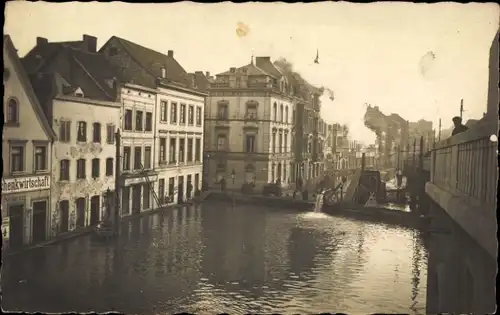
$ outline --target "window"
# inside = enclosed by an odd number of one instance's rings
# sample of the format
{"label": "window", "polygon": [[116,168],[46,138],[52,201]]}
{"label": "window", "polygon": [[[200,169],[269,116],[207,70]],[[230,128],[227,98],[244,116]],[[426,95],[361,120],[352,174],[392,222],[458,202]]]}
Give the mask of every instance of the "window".
{"label": "window", "polygon": [[246,116],[245,118],[249,120],[256,120],[257,116],[257,106],[254,104],[248,104],[246,108]]}
{"label": "window", "polygon": [[202,108],[198,106],[196,109],[196,124],[197,126],[201,126],[202,124]]}
{"label": "window", "polygon": [[159,141],[160,148],[159,149],[159,163],[164,163],[166,160],[166,138],[160,138]]}
{"label": "window", "polygon": [[188,139],[187,142],[187,162],[192,162],[193,160],[193,139]]}
{"label": "window", "polygon": [[289,112],[288,111],[288,107],[285,107],[285,123],[288,123],[288,118]]}
{"label": "window", "polygon": [[106,166],[105,175],[108,176],[113,176],[113,158],[107,158],[106,161]]}
{"label": "window", "polygon": [[135,147],[134,150],[134,170],[141,169],[142,152],[142,148],[140,147]]}
{"label": "window", "polygon": [[190,105],[188,111],[188,124],[190,125],[194,125],[194,106]]}
{"label": "window", "polygon": [[170,196],[170,200],[172,200],[174,195],[175,183],[175,179],[174,177],[170,177],[169,180],[169,186],[168,190],[169,188],[168,195]]}
{"label": "window", "polygon": [[250,153],[256,152],[255,151],[255,135],[246,135],[245,144],[245,152]]}
{"label": "window", "polygon": [[146,169],[150,169],[151,167],[151,148],[150,146],[146,146],[144,149],[144,168]]}
{"label": "window", "polygon": [[94,123],[93,126],[93,142],[96,143],[101,143],[101,124],[99,123]]}
{"label": "window", "polygon": [[220,104],[218,106],[217,118],[221,120],[227,120],[228,118],[228,105],[224,105]]}
{"label": "window", "polygon": [[280,122],[284,122],[284,111],[282,103],[280,106]]}
{"label": "window", "polygon": [[227,149],[227,139],[226,135],[218,135],[217,140],[217,151],[226,151]]}
{"label": "window", "polygon": [[64,159],[60,161],[60,173],[59,180],[62,181],[68,181],[69,179],[69,172],[70,162],[68,159]]}
{"label": "window", "polygon": [[77,162],[77,179],[85,179],[86,177],[86,163],[85,159],[78,159]]}
{"label": "window", "polygon": [[194,188],[195,186],[195,191],[198,191],[199,189],[199,177],[200,177],[198,173],[196,173],[195,176],[195,183]]}
{"label": "window", "polygon": [[131,131],[132,129],[132,110],[128,109],[126,111],[125,109],[124,122],[124,130]]}
{"label": "window", "polygon": [[11,171],[12,173],[17,172],[23,172],[24,170],[24,146],[12,146],[11,149]]}
{"label": "window", "polygon": [[77,212],[76,219],[76,226],[80,228],[85,227],[85,198],[79,198],[75,200],[76,208],[76,214]]}
{"label": "window", "polygon": [[292,113],[292,123],[296,124],[294,123],[296,123],[295,118],[296,120],[295,114],[295,110],[293,110]]}
{"label": "window", "polygon": [[165,122],[167,122],[168,109],[168,105],[167,101],[161,101],[160,110],[160,121]]}
{"label": "window", "polygon": [[126,145],[123,149],[123,170],[130,170],[131,160],[131,147],[127,146]]}
{"label": "window", "polygon": [[273,105],[274,121],[277,121],[278,119],[277,110],[277,106],[276,101]]}
{"label": "window", "polygon": [[45,146],[36,146],[35,149],[35,171],[46,171],[47,169],[47,147]]}
{"label": "window", "polygon": [[152,113],[148,112],[146,112],[146,120],[145,131],[152,131],[153,117]]}
{"label": "window", "polygon": [[185,156],[184,158],[185,152],[185,139],[179,139],[179,157],[178,161],[180,162],[184,162],[185,160]]}
{"label": "window", "polygon": [[201,160],[201,139],[196,139],[195,144],[196,145],[195,152],[195,160],[196,162],[200,162]]}
{"label": "window", "polygon": [[141,111],[136,111],[136,121],[135,130],[138,131],[142,131],[143,129],[143,112]]}
{"label": "window", "polygon": [[177,103],[171,103],[170,120],[170,121],[172,124],[176,124],[177,122]]}
{"label": "window", "polygon": [[92,169],[91,174],[92,172],[92,178],[97,179],[95,178],[99,178],[100,174],[100,159],[96,158],[92,159]]}
{"label": "window", "polygon": [[286,132],[284,135],[284,152],[287,153],[288,147],[288,135]]}
{"label": "window", "polygon": [[13,98],[11,98],[10,100],[9,98],[7,109],[7,123],[18,123],[19,121],[19,115],[18,110],[19,108],[17,100]]}
{"label": "window", "polygon": [[159,199],[161,204],[165,203],[164,202],[165,194],[165,179],[159,179],[158,184],[158,199]]}
{"label": "window", "polygon": [[186,122],[186,106],[185,104],[181,104],[180,107],[180,112],[179,123],[181,124],[185,124]]}
{"label": "window", "polygon": [[169,163],[175,163],[176,161],[176,140],[175,138],[171,138],[170,141],[169,159]]}
{"label": "window", "polygon": [[87,140],[87,123],[83,121],[79,121],[77,124],[77,141],[80,142],[86,142]]}
{"label": "window", "polygon": [[106,129],[106,142],[109,144],[114,144],[115,136],[115,125],[113,124],[107,124]]}
{"label": "window", "polygon": [[59,126],[59,141],[62,142],[70,142],[71,128],[71,121],[61,120]]}
{"label": "window", "polygon": [[276,132],[273,132],[272,136],[272,140],[271,144],[272,148],[272,152],[275,153],[276,151]]}
{"label": "window", "polygon": [[278,140],[279,142],[279,148],[278,146],[279,151],[277,152],[282,153],[283,149],[283,134],[280,132]]}

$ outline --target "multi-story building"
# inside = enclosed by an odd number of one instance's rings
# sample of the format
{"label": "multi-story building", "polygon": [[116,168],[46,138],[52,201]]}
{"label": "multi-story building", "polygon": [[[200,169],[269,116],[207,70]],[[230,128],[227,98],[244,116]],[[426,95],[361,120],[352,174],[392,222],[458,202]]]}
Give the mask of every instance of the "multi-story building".
{"label": "multi-story building", "polygon": [[106,202],[109,192],[114,189],[115,177],[115,132],[120,125],[121,105],[116,101],[119,88],[117,84],[117,72],[107,61],[103,55],[96,53],[96,38],[85,35],[82,42],[60,42],[50,43],[45,39],[37,38],[37,45],[22,59],[26,70],[31,75],[31,81],[51,127],[58,137],[53,146],[51,158],[54,162],[51,169],[53,181],[51,188],[51,232],[52,236],[96,224],[103,218]]}
{"label": "multi-story building", "polygon": [[[194,77],[190,77],[180,64],[175,60],[173,51],[169,50],[166,55],[113,35],[100,50],[114,66],[119,67],[123,76],[129,84],[125,93],[122,89],[122,100],[125,110],[125,121],[123,139],[124,168],[132,168],[140,171],[140,158],[144,151],[143,176],[134,176],[132,192],[132,208],[139,206],[144,209],[151,190],[155,191],[154,195],[156,202],[162,204],[179,203],[192,196],[195,190],[201,188],[202,172],[204,94],[195,88],[197,82]],[[128,191],[126,187],[122,192],[126,203]],[[140,204],[140,187],[142,187],[142,204]],[[145,125],[136,127],[143,118]],[[148,181],[155,187],[148,190]],[[135,91],[128,90],[132,85],[136,86]],[[133,162],[126,157],[133,155]],[[152,124],[152,129],[148,122]]]}
{"label": "multi-story building", "polygon": [[[245,183],[252,182],[261,187],[268,183],[277,182],[286,187],[292,179],[293,159],[292,149],[293,137],[293,119],[295,107],[292,89],[287,77],[271,62],[269,57],[257,57],[256,61],[239,68],[232,68],[228,71],[217,75],[215,81],[210,86],[206,109],[205,122],[205,141],[206,161],[205,176],[217,182],[224,178],[228,179],[228,187],[239,188]],[[234,177],[234,184],[229,180]]]}
{"label": "multi-story building", "polygon": [[3,79],[4,87],[4,127],[2,137],[2,156],[3,160],[1,209],[3,222],[2,229],[4,244],[7,248],[18,248],[24,245],[45,240],[49,235],[50,219],[50,191],[52,183],[50,173],[52,162],[51,154],[52,144],[56,136],[49,124],[38,101],[29,79],[23,68],[11,39],[8,35],[4,35],[3,41],[4,45],[3,51],[4,67]]}

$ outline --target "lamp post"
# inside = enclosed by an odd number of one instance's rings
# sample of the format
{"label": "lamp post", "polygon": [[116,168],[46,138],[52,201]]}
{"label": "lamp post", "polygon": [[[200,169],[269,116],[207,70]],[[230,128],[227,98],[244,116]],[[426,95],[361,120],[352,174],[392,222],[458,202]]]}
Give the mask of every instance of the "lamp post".
{"label": "lamp post", "polygon": [[116,147],[115,156],[115,180],[114,187],[115,191],[114,206],[114,214],[115,232],[118,236],[120,233],[120,190],[121,168],[121,136],[120,131],[118,128],[115,134],[115,143]]}
{"label": "lamp post", "polygon": [[235,202],[234,196],[235,184],[235,178],[236,172],[235,174],[235,170],[234,167],[231,173],[232,183],[233,187],[232,198],[233,207]]}

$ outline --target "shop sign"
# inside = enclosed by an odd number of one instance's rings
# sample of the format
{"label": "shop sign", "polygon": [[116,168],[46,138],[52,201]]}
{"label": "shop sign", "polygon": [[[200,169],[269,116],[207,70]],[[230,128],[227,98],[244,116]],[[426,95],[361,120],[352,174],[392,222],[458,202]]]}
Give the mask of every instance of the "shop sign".
{"label": "shop sign", "polygon": [[8,194],[26,192],[50,189],[51,179],[49,175],[45,175],[43,176],[20,177],[14,178],[10,178],[2,179],[2,194]]}
{"label": "shop sign", "polygon": [[1,231],[2,229],[2,235],[4,240],[8,240],[9,238],[9,220],[10,222],[9,217],[4,217],[2,220]]}

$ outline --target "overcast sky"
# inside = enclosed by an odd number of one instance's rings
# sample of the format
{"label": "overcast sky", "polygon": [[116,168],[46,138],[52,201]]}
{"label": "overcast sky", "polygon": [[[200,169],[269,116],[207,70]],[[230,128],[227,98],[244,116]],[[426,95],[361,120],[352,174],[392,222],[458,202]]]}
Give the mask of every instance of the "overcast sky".
{"label": "overcast sky", "polygon": [[[81,3],[53,3],[10,1],[6,7],[5,33],[11,36],[21,57],[35,45],[37,35],[53,41],[79,40],[84,33],[98,37],[98,47],[102,46],[111,36],[116,35],[161,52],[174,49],[175,57],[187,71],[203,70],[214,74],[249,63],[253,52],[257,56],[284,57],[294,64],[295,69],[313,84],[323,85],[335,91],[335,101],[330,101],[326,95],[323,99],[323,116],[326,121],[349,124],[353,138],[367,142],[374,142],[374,134],[363,126],[364,103],[378,105],[386,114],[397,113],[411,121],[422,119],[432,120],[437,128],[439,118],[443,118],[443,128],[449,127],[453,116],[458,115],[460,99],[464,99],[464,119],[479,118],[486,109],[489,49],[499,24],[499,7],[494,4],[430,4],[396,3],[352,4],[344,2],[328,2],[309,4],[197,4],[188,2],[173,4]],[[236,32],[238,22],[244,23],[249,29],[247,36],[239,37]],[[320,65],[312,63],[318,49]]]}

